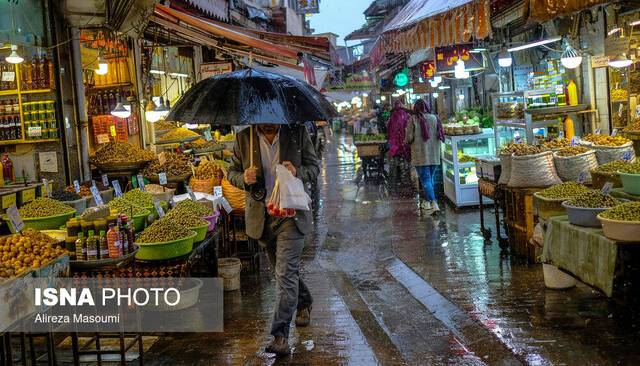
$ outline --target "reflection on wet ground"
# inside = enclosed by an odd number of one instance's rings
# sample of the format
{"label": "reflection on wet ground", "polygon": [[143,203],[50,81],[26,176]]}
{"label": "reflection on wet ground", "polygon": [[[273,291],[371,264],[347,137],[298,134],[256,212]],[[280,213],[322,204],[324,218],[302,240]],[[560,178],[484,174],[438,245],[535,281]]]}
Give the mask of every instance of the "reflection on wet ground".
{"label": "reflection on wet ground", "polygon": [[415,202],[407,199],[383,198],[376,187],[364,187],[357,194],[352,179],[359,163],[349,139],[338,138],[327,150],[319,180],[322,193],[316,235],[310,239],[304,254],[304,275],[315,298],[311,327],[293,330],[290,342],[296,348],[292,357],[277,361],[260,351],[268,341],[268,325],[274,297],[274,284],[267,272],[253,277],[243,277],[242,290],[225,294],[225,333],[176,335],[163,338],[145,357],[146,362],[155,365],[259,365],[282,364],[332,365],[408,364],[433,365],[593,365],[640,364],[638,321],[632,309],[618,305],[583,285],[568,291],[545,290],[540,266],[520,264],[501,254],[497,243],[486,244],[480,234],[477,210],[454,211],[449,207],[435,217],[418,216]]}

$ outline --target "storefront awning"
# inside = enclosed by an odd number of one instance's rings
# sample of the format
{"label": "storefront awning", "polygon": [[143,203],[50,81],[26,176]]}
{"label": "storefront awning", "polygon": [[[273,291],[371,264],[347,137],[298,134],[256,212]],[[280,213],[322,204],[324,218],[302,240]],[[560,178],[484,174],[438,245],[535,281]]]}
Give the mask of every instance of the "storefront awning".
{"label": "storefront awning", "polygon": [[530,0],[529,5],[531,19],[539,22],[543,22],[557,17],[566,15],[603,3],[608,2],[608,0],[556,0],[552,1],[546,0]]}
{"label": "storefront awning", "polygon": [[226,21],[228,18],[228,2],[225,0],[186,0],[186,2],[199,9],[205,13]]}
{"label": "storefront awning", "polygon": [[291,47],[277,44],[245,34],[225,24],[202,19],[162,5],[156,5],[154,15],[149,20],[180,34],[180,36],[197,44],[206,45],[213,47],[237,56],[248,57],[300,70],[304,69],[297,64],[302,51]]}
{"label": "storefront awning", "polygon": [[398,53],[412,52],[418,49],[452,45],[467,42],[472,38],[481,39],[490,35],[491,29],[489,22],[489,0],[411,0],[396,16],[392,21],[385,26],[382,38],[383,43],[382,47],[385,52]]}

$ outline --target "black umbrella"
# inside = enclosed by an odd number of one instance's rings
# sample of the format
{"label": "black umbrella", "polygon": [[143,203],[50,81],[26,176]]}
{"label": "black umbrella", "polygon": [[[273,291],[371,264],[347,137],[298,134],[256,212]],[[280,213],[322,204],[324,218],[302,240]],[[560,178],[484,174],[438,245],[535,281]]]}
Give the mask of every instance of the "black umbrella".
{"label": "black umbrella", "polygon": [[182,96],[172,109],[166,119],[172,121],[218,125],[281,124],[303,123],[307,121],[330,120],[338,115],[332,104],[327,101],[324,96],[308,84],[288,76],[251,69],[244,69],[235,72],[219,75],[200,81]]}

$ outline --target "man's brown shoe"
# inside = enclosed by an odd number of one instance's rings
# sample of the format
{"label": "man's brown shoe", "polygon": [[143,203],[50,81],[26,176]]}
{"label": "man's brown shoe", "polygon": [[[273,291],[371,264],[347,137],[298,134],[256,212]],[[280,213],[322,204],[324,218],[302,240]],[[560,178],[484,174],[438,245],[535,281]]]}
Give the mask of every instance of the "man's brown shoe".
{"label": "man's brown shoe", "polygon": [[297,313],[295,321],[296,326],[303,327],[307,327],[310,323],[310,315],[311,307],[307,307],[309,308],[299,309]]}
{"label": "man's brown shoe", "polygon": [[278,356],[288,356],[291,352],[287,339],[283,337],[276,336],[272,342],[265,348],[265,352],[270,353],[274,353]]}

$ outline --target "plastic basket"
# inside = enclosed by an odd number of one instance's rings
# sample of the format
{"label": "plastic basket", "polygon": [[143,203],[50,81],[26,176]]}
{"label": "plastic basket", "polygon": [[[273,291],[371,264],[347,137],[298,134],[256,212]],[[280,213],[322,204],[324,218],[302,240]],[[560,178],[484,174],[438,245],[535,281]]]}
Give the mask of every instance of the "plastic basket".
{"label": "plastic basket", "polygon": [[136,243],[140,248],[136,255],[136,259],[143,260],[164,260],[183,256],[189,254],[192,250],[194,241],[198,234],[196,232],[192,232],[192,234],[188,237],[166,242],[152,243]]}
{"label": "plastic basket", "polygon": [[197,236],[195,237],[194,242],[199,242],[203,241],[206,237],[208,231],[209,223],[198,226],[189,228],[191,230],[197,233]]}
{"label": "plastic basket", "polygon": [[136,232],[140,232],[145,229],[147,222],[148,217],[150,216],[151,212],[147,210],[145,214],[134,215],[133,218],[134,228]]}
{"label": "plastic basket", "polygon": [[563,202],[562,205],[566,210],[570,224],[586,227],[595,227],[597,228],[602,226],[600,220],[598,220],[597,215],[602,212],[610,208],[590,208],[573,206],[569,205],[565,202]]}
{"label": "plastic basket", "polygon": [[[57,229],[66,224],[67,221],[72,217],[76,215],[76,209],[67,213],[56,215],[44,217],[32,218],[23,218],[24,225],[24,229],[47,230],[53,229]],[[9,216],[4,215],[3,218],[7,223],[12,234],[16,232],[8,217]]]}
{"label": "plastic basket", "polygon": [[215,211],[214,215],[203,217],[203,219],[209,221],[208,231],[211,232],[215,230],[220,213],[219,211]]}
{"label": "plastic basket", "polygon": [[623,221],[607,219],[607,218],[602,217],[600,213],[597,217],[601,222],[604,236],[612,240],[630,242],[640,242],[640,221]]}
{"label": "plastic basket", "polygon": [[550,199],[540,196],[537,191],[534,195],[537,204],[538,214],[539,218],[547,219],[553,216],[558,216],[565,215],[566,211],[562,204],[562,202],[569,198],[555,199]]}
{"label": "plastic basket", "polygon": [[628,173],[618,172],[622,185],[624,192],[633,195],[640,195],[640,174],[632,174]]}

